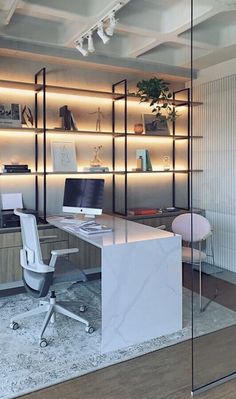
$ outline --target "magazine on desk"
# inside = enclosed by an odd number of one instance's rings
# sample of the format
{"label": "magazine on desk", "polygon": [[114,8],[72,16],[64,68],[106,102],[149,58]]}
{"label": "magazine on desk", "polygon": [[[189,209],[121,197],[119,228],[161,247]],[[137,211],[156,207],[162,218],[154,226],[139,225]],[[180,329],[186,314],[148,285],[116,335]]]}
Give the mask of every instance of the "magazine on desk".
{"label": "magazine on desk", "polygon": [[67,226],[67,230],[70,231],[87,235],[98,234],[110,232],[114,231],[113,230],[113,229],[105,225],[102,225],[95,222],[87,222],[79,226]]}

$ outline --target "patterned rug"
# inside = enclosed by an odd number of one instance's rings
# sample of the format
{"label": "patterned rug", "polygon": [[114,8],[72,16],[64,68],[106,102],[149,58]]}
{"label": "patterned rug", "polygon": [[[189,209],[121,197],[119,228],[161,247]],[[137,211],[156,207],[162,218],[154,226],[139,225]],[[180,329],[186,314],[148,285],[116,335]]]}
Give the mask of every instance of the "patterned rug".
{"label": "patterned rug", "polygon": [[[191,337],[191,292],[185,289],[183,291],[183,329],[168,336],[164,336],[127,348],[105,354],[100,353],[101,330],[100,303],[101,284],[99,280],[75,285],[68,288],[68,284],[57,286],[57,299],[63,301],[69,301],[71,311],[76,311],[77,306],[72,306],[73,301],[88,304],[88,309],[85,316],[95,328],[95,332],[90,335],[86,333],[82,324],[60,315],[57,316],[57,320],[54,325],[50,324],[46,331],[45,336],[50,343],[47,347],[41,349],[38,344],[38,335],[44,315],[40,315],[24,320],[18,330],[14,331],[9,328],[9,321],[12,316],[37,306],[38,302],[26,294],[22,294],[10,297],[0,298],[0,316],[1,320],[0,333],[0,398],[14,398],[20,395],[52,385],[138,356],[178,343]],[[206,312],[198,313],[198,296],[193,299],[196,310],[195,334],[199,335],[236,323],[235,313],[216,303],[211,303]]]}

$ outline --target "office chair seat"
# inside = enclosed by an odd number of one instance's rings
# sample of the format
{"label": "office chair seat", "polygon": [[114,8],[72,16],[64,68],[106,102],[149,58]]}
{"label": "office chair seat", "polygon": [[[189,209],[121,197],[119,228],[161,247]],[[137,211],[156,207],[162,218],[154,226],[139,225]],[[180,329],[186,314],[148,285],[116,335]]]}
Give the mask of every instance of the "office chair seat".
{"label": "office chair seat", "polygon": [[[23,269],[23,280],[25,288],[30,295],[39,299],[47,296],[51,287],[54,283],[65,281],[78,281],[81,277],[82,281],[86,281],[86,276],[69,262],[64,256],[78,252],[77,248],[54,250],[51,251],[51,257],[50,261],[46,263],[42,258],[40,243],[35,216],[31,214],[25,214],[19,208],[13,212],[20,217],[21,232],[23,247],[20,252],[20,263]],[[62,314],[86,325],[85,331],[91,334],[94,330],[87,320],[72,312],[56,301],[55,291],[51,290],[49,301],[40,301],[39,306],[22,314],[14,316],[11,320],[10,327],[15,330],[19,327],[18,320],[31,316],[34,316],[45,312],[46,314],[39,336],[39,343],[42,348],[48,345],[47,341],[43,336],[45,330],[50,322],[54,323],[56,313]],[[81,312],[85,310],[85,306],[81,305],[79,309]],[[63,276],[63,269],[65,273],[65,279]]]}
{"label": "office chair seat", "polygon": [[182,247],[182,261],[185,263],[198,263],[201,261],[205,261],[207,258],[206,254],[202,251],[196,250],[198,249],[193,249],[190,247]]}

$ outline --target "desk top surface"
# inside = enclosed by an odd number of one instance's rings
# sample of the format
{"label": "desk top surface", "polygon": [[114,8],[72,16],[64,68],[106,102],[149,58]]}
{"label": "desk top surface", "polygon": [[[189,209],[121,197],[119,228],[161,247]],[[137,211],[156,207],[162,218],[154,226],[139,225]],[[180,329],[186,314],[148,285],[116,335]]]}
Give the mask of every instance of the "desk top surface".
{"label": "desk top surface", "polygon": [[87,235],[80,233],[73,232],[66,227],[70,228],[74,225],[76,225],[76,218],[72,223],[71,219],[66,223],[65,217],[59,216],[50,216],[46,219],[50,224],[82,239],[100,248],[111,246],[119,244],[127,244],[144,241],[151,240],[172,238],[174,234],[166,231],[140,224],[117,217],[104,214],[100,216],[96,216],[96,223],[104,224],[112,228],[113,232],[102,233]]}

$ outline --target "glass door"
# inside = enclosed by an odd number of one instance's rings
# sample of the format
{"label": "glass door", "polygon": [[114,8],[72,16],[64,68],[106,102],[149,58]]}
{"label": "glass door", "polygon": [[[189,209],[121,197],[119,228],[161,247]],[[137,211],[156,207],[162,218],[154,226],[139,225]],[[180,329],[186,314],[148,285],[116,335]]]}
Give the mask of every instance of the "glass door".
{"label": "glass door", "polygon": [[[236,152],[236,123],[235,119],[236,109],[236,62],[232,50],[235,46],[236,12],[236,2],[195,0],[193,4],[192,15],[192,32],[186,32],[186,37],[191,34],[192,44],[192,65],[193,69],[192,90],[192,138],[191,142],[192,154],[192,177],[191,181],[192,195],[192,268],[188,264],[184,264],[184,286],[192,286],[192,327],[193,371],[192,390],[194,394],[234,377],[236,368],[236,227],[236,195],[235,174]],[[195,214],[204,216],[196,219]]]}

